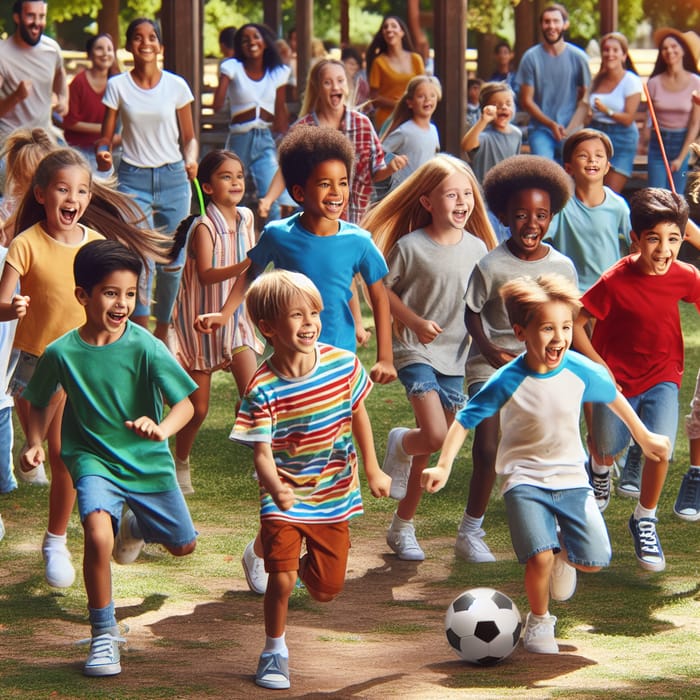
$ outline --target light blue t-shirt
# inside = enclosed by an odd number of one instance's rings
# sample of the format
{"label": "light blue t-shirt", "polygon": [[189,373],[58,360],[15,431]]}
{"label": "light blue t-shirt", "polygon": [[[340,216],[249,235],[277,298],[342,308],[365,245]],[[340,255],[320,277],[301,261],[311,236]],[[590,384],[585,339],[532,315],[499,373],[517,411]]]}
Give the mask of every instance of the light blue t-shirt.
{"label": "light blue t-shirt", "polygon": [[355,327],[349,304],[353,277],[359,273],[368,286],[382,280],[388,271],[386,262],[367,231],[354,224],[339,220],[339,231],[332,236],[320,236],[307,231],[299,222],[301,212],[287,218],[272,222],[265,227],[257,245],[247,252],[256,273],[260,273],[271,263],[276,268],[302,273],[311,279],[320,291],[324,306],[321,315],[322,328],[320,338],[322,342],[354,352],[356,348]]}
{"label": "light blue t-shirt", "polygon": [[[577,107],[578,88],[589,86],[591,79],[588,58],[584,51],[572,44],[566,42],[564,51],[555,57],[547,52],[540,43],[526,51],[521,60],[517,75],[518,86],[527,85],[534,87],[534,101],[546,116],[565,126],[569,123]],[[534,126],[543,126],[535,123]]]}
{"label": "light blue t-shirt", "polygon": [[548,230],[548,236],[555,248],[572,260],[577,271],[579,289],[582,293],[588,290],[599,278],[603,273],[629,251],[631,228],[629,206],[623,198],[607,187],[604,187],[605,199],[599,206],[591,207],[586,205],[574,195],[568,201],[563,210],[554,216]]}

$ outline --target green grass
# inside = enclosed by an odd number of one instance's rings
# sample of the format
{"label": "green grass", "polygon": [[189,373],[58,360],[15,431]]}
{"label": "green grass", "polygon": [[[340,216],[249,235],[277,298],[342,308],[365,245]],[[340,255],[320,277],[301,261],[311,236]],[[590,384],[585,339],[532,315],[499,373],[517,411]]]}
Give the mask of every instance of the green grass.
{"label": "green grass", "polygon": [[[557,635],[564,646],[568,639],[588,634],[608,662],[571,662],[571,672],[576,674],[576,697],[700,697],[697,633],[700,628],[700,562],[698,555],[698,524],[685,523],[672,516],[672,505],[688,461],[688,445],[683,430],[683,418],[691,398],[700,361],[700,328],[694,307],[682,309],[686,339],[686,372],[681,394],[681,416],[673,460],[659,507],[659,530],[667,557],[667,571],[648,575],[637,566],[626,524],[635,501],[614,496],[605,515],[615,554],[610,567],[596,576],[587,576],[571,602],[558,607]],[[182,647],[203,655],[225,653],[226,643],[162,634],[147,651],[143,644],[129,653],[128,664],[137,668],[143,687],[137,690],[109,681],[97,685],[79,674],[83,651],[76,651],[71,644],[88,634],[85,592],[80,582],[60,593],[45,586],[39,547],[46,516],[46,489],[23,487],[0,498],[0,509],[9,531],[0,546],[0,698],[104,698],[221,697],[220,679],[200,678],[195,669],[186,686],[170,678],[167,669],[154,674],[154,656]],[[220,373],[215,376],[210,415],[198,439],[192,459],[196,493],[188,502],[201,536],[195,554],[178,560],[149,545],[137,567],[112,567],[119,620],[148,615],[156,618],[166,604],[215,605],[217,625],[246,624],[247,636],[227,639],[228,648],[258,645],[262,632],[259,600],[231,588],[232,579],[242,580],[239,553],[256,531],[258,503],[250,450],[228,440],[236,394],[232,379]],[[446,554],[447,575],[433,585],[447,594],[475,586],[495,586],[512,597],[523,613],[528,610],[522,583],[522,568],[513,558],[502,499],[494,494],[485,520],[488,542],[501,559],[490,566],[472,566]],[[443,607],[428,599],[393,600],[389,597],[379,608],[380,616],[360,632],[356,626],[318,634],[329,650],[388,635],[399,637],[410,655],[410,640],[443,616]],[[469,445],[465,446],[448,485],[438,495],[423,498],[416,521],[421,540],[452,538],[465,503],[470,468]],[[469,667],[451,668],[447,678],[435,682],[435,697],[441,690],[471,689],[477,694],[495,689],[520,697],[532,689],[529,666],[546,668],[536,660],[499,666],[497,673]],[[395,425],[412,425],[413,417],[400,384],[374,388],[368,400],[378,454],[383,454],[387,432]],[[366,516],[353,522],[353,539],[371,536],[380,541],[395,502],[375,499],[365,490]],[[302,611],[312,625],[322,627],[329,610],[298,590],[290,601],[290,615]],[[68,535],[78,566],[81,529],[75,514]],[[572,698],[571,688],[548,687],[547,695]],[[373,349],[360,351],[367,368],[373,360]]]}

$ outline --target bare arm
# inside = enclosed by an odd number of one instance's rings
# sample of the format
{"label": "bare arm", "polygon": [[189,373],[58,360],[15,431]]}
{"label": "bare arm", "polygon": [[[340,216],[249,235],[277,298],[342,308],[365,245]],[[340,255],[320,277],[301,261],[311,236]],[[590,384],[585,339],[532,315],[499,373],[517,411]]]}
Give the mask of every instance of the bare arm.
{"label": "bare arm", "polygon": [[204,286],[215,284],[240,275],[249,267],[251,261],[247,257],[239,263],[226,266],[216,267],[211,264],[214,247],[211,234],[207,226],[200,223],[195,229],[193,233],[192,243],[198,280]]}
{"label": "bare arm", "polygon": [[671,444],[668,437],[650,432],[622,394],[618,391],[615,399],[607,405],[626,425],[635,441],[642,449],[646,457],[656,462],[668,461],[671,451]]}
{"label": "bare arm", "polygon": [[687,155],[691,144],[695,141],[700,130],[700,105],[693,101],[691,113],[688,125],[687,134],[680,152],[676,158],[670,162],[671,170],[675,172],[679,170],[683,161]]}
{"label": "bare arm", "polygon": [[458,454],[468,435],[469,431],[462,426],[456,419],[449,428],[445,439],[442,446],[438,461],[435,467],[424,470],[421,476],[421,486],[429,493],[434,493],[444,487],[450,475],[454,461]]}
{"label": "bare arm", "polygon": [[113,164],[111,150],[118,115],[117,111],[107,107],[104,115],[101,131],[101,137],[95,142],[96,154],[96,160],[99,170],[103,172],[108,171],[112,168]]}
{"label": "bare arm", "polygon": [[370,373],[372,380],[380,384],[386,384],[396,379],[397,374],[393,364],[393,357],[391,331],[391,317],[387,292],[381,279],[367,286],[374,317],[377,342],[377,361]]}
{"label": "bare arm", "polygon": [[19,273],[10,265],[5,263],[0,280],[0,321],[8,321],[16,319],[20,319],[26,315],[30,297],[15,293],[19,279]]}
{"label": "bare arm", "polygon": [[148,416],[142,416],[134,420],[129,420],[125,421],[126,427],[133,431],[142,438],[154,441],[164,441],[176,433],[189,422],[194,413],[194,408],[188,396],[173,405],[165,418],[159,423]]}
{"label": "bare arm", "polygon": [[467,328],[470,335],[484,357],[494,368],[498,368],[511,361],[516,355],[497,346],[492,343],[484,331],[482,320],[480,314],[473,311],[467,307],[465,314],[465,319]]}
{"label": "bare arm", "polygon": [[231,81],[230,78],[220,73],[219,77],[219,81],[214,93],[213,102],[212,106],[214,111],[217,112],[221,110],[225,103],[226,94]]}
{"label": "bare arm", "polygon": [[371,423],[363,401],[352,414],[352,427],[353,437],[363,462],[364,471],[373,497],[388,497],[390,488],[391,478],[380,469],[376,454]]}
{"label": "bare arm", "polygon": [[31,89],[32,89],[30,80],[21,80],[18,84],[15,90],[5,98],[0,100],[0,117],[1,117],[12,111],[16,106],[27,98]]}
{"label": "bare arm", "polygon": [[192,107],[190,103],[177,110],[177,117],[178,121],[186,172],[189,180],[193,180],[197,173],[199,149],[198,141],[194,132]]}
{"label": "bare arm", "polygon": [[419,341],[424,344],[429,344],[442,332],[442,328],[435,322],[421,317],[403,303],[399,296],[392,289],[388,288],[386,289],[390,307],[391,315],[401,323],[415,333]]}
{"label": "bare arm", "polygon": [[559,124],[545,115],[534,100],[534,86],[522,84],[521,86],[518,98],[521,108],[527,112],[535,120],[551,130],[556,140],[562,140],[566,135],[565,127]]}
{"label": "bare arm", "polygon": [[629,96],[625,99],[625,104],[624,111],[620,112],[615,112],[612,114],[608,114],[609,109],[599,97],[594,100],[594,105],[597,110],[606,114],[616,123],[625,126],[629,126],[635,121],[635,117],[641,100],[641,93],[637,93]]}
{"label": "bare arm", "polygon": [[294,504],[295,496],[292,488],[282,482],[279,476],[270,444],[256,442],[253,447],[254,453],[254,466],[260,483],[263,487],[271,496],[278,507],[282,510],[288,510]]}
{"label": "bare arm", "polygon": [[258,206],[258,213],[260,217],[264,218],[268,217],[271,206],[283,192],[285,188],[285,182],[280,168],[278,168],[274,175],[267,192],[264,196],[260,198]]}
{"label": "bare arm", "polygon": [[243,301],[247,288],[252,280],[250,266],[244,273],[239,275],[226,300],[222,309],[218,312],[203,314],[199,315],[194,323],[195,330],[205,333],[209,333],[216,328],[225,324],[230,318]]}
{"label": "bare arm", "polygon": [[472,127],[467,132],[462,139],[461,144],[462,151],[469,152],[479,147],[480,143],[480,135],[483,131],[497,116],[497,108],[493,105],[485,105],[482,110],[480,117]]}
{"label": "bare arm", "polygon": [[55,74],[52,88],[58,99],[55,110],[59,115],[64,116],[68,111],[68,83],[64,67],[61,65],[59,69],[57,69]]}
{"label": "bare arm", "polygon": [[44,437],[47,433],[49,422],[49,412],[48,407],[39,407],[30,403],[26,429],[26,446],[21,456],[21,459],[25,466],[30,469],[36,467],[45,460],[45,453],[42,445]]}
{"label": "bare arm", "polygon": [[284,134],[288,131],[289,125],[289,117],[286,104],[286,84],[278,88],[276,93],[274,119],[272,126],[272,130],[277,133]]}

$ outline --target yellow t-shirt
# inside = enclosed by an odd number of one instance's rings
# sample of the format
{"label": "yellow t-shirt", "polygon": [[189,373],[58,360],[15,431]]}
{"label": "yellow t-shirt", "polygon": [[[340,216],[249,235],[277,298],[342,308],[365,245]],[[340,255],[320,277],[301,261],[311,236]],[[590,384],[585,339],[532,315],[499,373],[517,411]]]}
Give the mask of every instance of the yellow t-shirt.
{"label": "yellow t-shirt", "polygon": [[16,270],[20,277],[21,294],[31,296],[27,314],[18,324],[14,345],[19,349],[37,356],[41,355],[48,344],[70,330],[84,324],[85,316],[83,308],[74,296],[75,285],[73,273],[73,262],[78,250],[87,242],[104,238],[100,233],[83,226],[84,235],[81,243],[70,245],[57,241],[47,234],[40,224],[36,224],[14,238],[10,244],[5,262]]}

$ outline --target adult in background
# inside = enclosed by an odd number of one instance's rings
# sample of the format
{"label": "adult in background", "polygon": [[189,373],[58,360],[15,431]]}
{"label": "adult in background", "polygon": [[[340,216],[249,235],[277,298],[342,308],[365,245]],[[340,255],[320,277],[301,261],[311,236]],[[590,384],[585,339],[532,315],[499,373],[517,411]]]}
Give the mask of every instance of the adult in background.
{"label": "adult in background", "polygon": [[592,109],[592,120],[590,126],[607,134],[613,146],[613,152],[608,173],[603,183],[617,193],[621,193],[627,180],[631,176],[639,139],[639,132],[635,119],[641,98],[642,84],[629,54],[628,42],[625,36],[617,32],[604,35],[600,41],[601,55],[601,63],[599,71],[592,81],[590,91],[590,102]]}
{"label": "adult in background", "polygon": [[367,72],[369,77],[370,95],[375,108],[375,126],[379,131],[404,93],[410,79],[426,72],[422,57],[415,51],[406,25],[401,18],[392,15],[384,18],[380,29],[371,41],[366,54]]}
{"label": "adult in background", "polygon": [[564,32],[569,28],[569,16],[565,7],[554,2],[543,9],[540,18],[543,41],[527,50],[521,60],[517,75],[519,106],[531,116],[528,131],[528,141],[533,154],[561,160],[561,149],[567,134],[567,129],[580,101],[584,98],[590,81],[590,72],[585,52],[564,40]]}
{"label": "adult in background", "polygon": [[[41,128],[53,134],[51,119],[53,95],[57,97],[55,111],[62,116],[67,112],[68,106],[67,82],[60,48],[57,42],[43,34],[46,25],[47,3],[43,0],[16,0],[13,6],[13,17],[16,27],[15,32],[5,40],[0,42],[0,149],[11,132],[18,128]],[[4,158],[0,163],[0,181],[4,179]]]}
{"label": "adult in background", "polygon": [[[291,69],[284,64],[276,46],[276,38],[270,29],[263,25],[250,23],[242,26],[235,35],[235,57],[222,62],[220,69],[219,83],[214,94],[213,107],[216,112],[222,108],[227,97],[230,106],[231,120],[225,148],[237,154],[252,177],[259,195],[266,193],[277,169],[276,145],[272,133],[284,134],[288,128],[288,114],[286,104],[286,89]],[[275,202],[270,209],[270,218],[278,219],[280,215],[279,203]]]}
{"label": "adult in background", "polygon": [[[162,48],[160,29],[154,20],[139,17],[130,23],[126,32],[126,48],[133,56],[133,69],[109,79],[103,101],[106,108],[101,137],[96,141],[96,157],[99,170],[109,170],[112,166],[111,146],[118,117],[122,120],[122,157],[117,172],[118,190],[131,194],[146,216],[149,228],[163,228],[168,235],[173,235],[180,221],[189,214],[191,194],[189,181],[197,174],[198,142],[194,132],[192,110],[193,95],[184,78],[159,68],[158,61]],[[157,274],[154,311],[156,322],[154,334],[162,340],[166,340],[184,263],[184,247],[179,258],[168,265],[156,264]],[[146,327],[150,316],[151,287],[153,283],[153,267],[142,283],[132,320]]]}
{"label": "adult in background", "polygon": [[[120,72],[116,59],[115,49],[112,37],[106,32],[89,38],[86,43],[86,52],[91,63],[90,67],[76,74],[69,87],[69,109],[63,120],[64,138],[69,145],[81,151],[91,165],[96,169],[95,142],[100,136],[106,108],[102,101],[104,97],[108,79]],[[117,145],[121,140],[120,135],[115,135],[112,146]]]}
{"label": "adult in background", "polygon": [[[700,89],[700,78],[696,64],[700,58],[700,37],[693,31],[681,32],[672,28],[661,28],[654,33],[654,41],[658,49],[657,59],[647,84],[658,122],[665,151],[671,170],[676,191],[682,195],[685,190],[690,145],[694,142],[700,129],[700,106],[693,99],[693,92]],[[650,187],[670,187],[656,133],[652,133],[649,140],[648,159],[648,183]]]}

